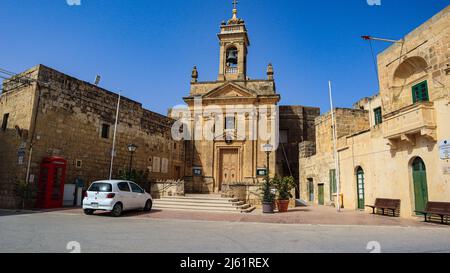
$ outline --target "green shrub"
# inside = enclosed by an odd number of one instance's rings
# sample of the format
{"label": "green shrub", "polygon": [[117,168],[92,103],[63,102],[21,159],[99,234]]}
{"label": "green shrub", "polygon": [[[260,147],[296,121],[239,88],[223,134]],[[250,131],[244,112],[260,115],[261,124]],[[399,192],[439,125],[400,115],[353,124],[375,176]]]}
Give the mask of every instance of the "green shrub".
{"label": "green shrub", "polygon": [[289,176],[290,177],[285,177],[281,178],[275,177],[272,182],[275,187],[277,190],[278,196],[278,200],[288,200],[292,198],[293,198],[292,191],[296,186],[295,182],[293,177]]}
{"label": "green shrub", "polygon": [[273,203],[275,199],[275,195],[272,190],[272,182],[267,178],[265,178],[261,190],[261,194],[262,202],[265,203]]}

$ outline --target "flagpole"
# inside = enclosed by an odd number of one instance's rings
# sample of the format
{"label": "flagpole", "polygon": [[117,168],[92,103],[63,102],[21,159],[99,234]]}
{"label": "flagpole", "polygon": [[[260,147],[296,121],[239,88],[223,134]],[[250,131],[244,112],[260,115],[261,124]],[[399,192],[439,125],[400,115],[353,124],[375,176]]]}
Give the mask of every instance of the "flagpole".
{"label": "flagpole", "polygon": [[334,157],[336,173],[336,186],[337,190],[336,194],[338,211],[339,213],[341,211],[340,196],[340,179],[339,156],[337,150],[337,130],[335,117],[333,105],[332,92],[332,85],[330,80],[329,83],[329,93],[331,109],[332,124],[333,130],[333,137]]}
{"label": "flagpole", "polygon": [[111,154],[111,160],[109,176],[109,180],[112,180],[113,167],[114,159],[116,153],[115,149],[116,139],[117,128],[119,115],[120,103],[121,98],[121,94],[119,91],[118,101],[117,103],[116,116],[114,129],[113,140],[113,144]]}

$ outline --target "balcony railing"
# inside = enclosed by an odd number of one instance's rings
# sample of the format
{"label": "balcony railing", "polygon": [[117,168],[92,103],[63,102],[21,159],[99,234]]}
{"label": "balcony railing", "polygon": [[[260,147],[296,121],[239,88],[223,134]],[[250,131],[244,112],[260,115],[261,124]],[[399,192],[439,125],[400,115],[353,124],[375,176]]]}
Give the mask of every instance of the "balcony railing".
{"label": "balcony railing", "polygon": [[434,106],[432,102],[424,102],[411,105],[386,116],[383,125],[384,129],[383,132],[384,138],[391,140],[389,141],[402,140],[412,140],[417,134],[436,140],[436,122]]}
{"label": "balcony railing", "polygon": [[238,74],[238,68],[236,67],[227,67],[226,70],[226,74]]}
{"label": "balcony railing", "polygon": [[245,30],[244,26],[223,26],[222,29],[221,33],[223,34],[234,33],[241,32],[245,32]]}

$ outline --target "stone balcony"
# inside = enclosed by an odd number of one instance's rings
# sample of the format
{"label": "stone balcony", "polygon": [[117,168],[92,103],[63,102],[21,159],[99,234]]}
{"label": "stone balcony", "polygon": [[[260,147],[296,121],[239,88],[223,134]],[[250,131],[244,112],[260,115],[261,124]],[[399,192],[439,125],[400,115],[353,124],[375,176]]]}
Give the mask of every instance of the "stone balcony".
{"label": "stone balcony", "polygon": [[383,128],[384,126],[383,134],[384,138],[389,140],[389,142],[394,149],[398,141],[406,141],[414,146],[416,137],[421,136],[425,137],[433,141],[436,141],[436,120],[434,106],[433,102],[424,102],[411,105],[389,114],[384,117]]}

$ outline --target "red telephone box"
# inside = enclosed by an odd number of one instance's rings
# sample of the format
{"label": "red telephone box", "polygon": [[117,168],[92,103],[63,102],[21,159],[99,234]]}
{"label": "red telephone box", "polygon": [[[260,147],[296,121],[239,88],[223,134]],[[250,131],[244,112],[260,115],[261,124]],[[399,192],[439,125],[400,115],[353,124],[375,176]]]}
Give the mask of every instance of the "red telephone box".
{"label": "red telephone box", "polygon": [[37,207],[45,209],[55,208],[59,208],[63,206],[64,190],[65,178],[66,176],[67,162],[65,159],[58,157],[48,157],[44,158],[41,164],[39,177]]}

